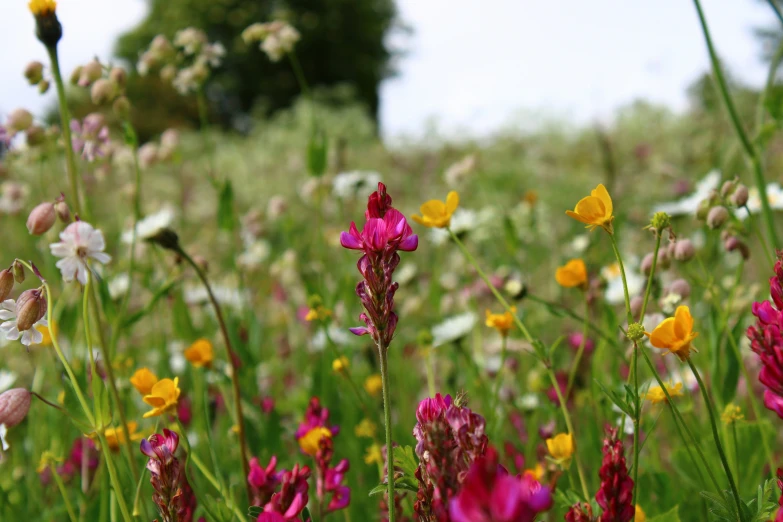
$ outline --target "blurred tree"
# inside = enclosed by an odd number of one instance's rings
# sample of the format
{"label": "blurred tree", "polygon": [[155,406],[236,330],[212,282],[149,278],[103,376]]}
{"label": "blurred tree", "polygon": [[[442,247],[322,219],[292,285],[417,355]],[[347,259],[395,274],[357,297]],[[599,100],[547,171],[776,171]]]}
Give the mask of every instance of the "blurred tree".
{"label": "blurred tree", "polygon": [[[329,87],[347,84],[351,86],[357,100],[366,106],[373,118],[377,118],[379,103],[378,89],[381,81],[392,73],[393,52],[388,43],[388,32],[399,27],[394,0],[280,0],[265,2],[254,0],[149,0],[149,14],[141,24],[119,38],[116,47],[117,56],[135,65],[139,55],[157,33],[171,37],[180,29],[191,26],[205,30],[210,41],[223,43],[227,52],[222,67],[215,72],[208,91],[212,113],[224,123],[236,123],[255,107],[267,114],[290,105],[301,92],[287,59],[273,64],[256,45],[246,46],[240,36],[243,29],[253,23],[285,18],[300,31],[302,38],[295,49],[309,83],[315,87]],[[129,94],[135,105],[136,119],[160,123],[186,118],[196,122],[195,104],[178,104],[173,107],[158,102],[162,96],[169,97],[171,89],[152,79],[135,77],[129,81]]]}

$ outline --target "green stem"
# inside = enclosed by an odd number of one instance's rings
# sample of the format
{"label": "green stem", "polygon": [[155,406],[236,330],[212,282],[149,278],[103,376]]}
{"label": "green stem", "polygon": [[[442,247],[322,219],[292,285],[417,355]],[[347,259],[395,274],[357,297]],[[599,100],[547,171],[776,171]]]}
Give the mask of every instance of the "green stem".
{"label": "green stem", "polygon": [[501,354],[500,365],[495,380],[494,388],[492,392],[492,410],[494,419],[493,426],[497,424],[498,420],[498,407],[500,400],[500,390],[504,375],[505,365],[507,357],[507,348],[508,340],[506,334],[502,334],[501,341]]}
{"label": "green stem", "polygon": [[[585,323],[585,318],[567,307],[547,300],[531,294],[526,294],[525,299],[542,304],[553,310],[557,310],[579,322]],[[615,338],[605,332],[600,328],[588,320],[587,324],[589,329],[593,331],[597,335],[603,339],[609,344],[616,349],[620,349],[621,348]],[[555,315],[559,315],[553,312],[551,312]]]}
{"label": "green stem", "polygon": [[742,509],[742,501],[740,496],[720,439],[717,425],[716,416],[713,406],[708,394],[707,389],[696,366],[689,357],[687,362],[696,378],[708,411],[713,434],[721,462],[729,482],[737,508],[740,522],[746,521]]}
{"label": "green stem", "polygon": [[651,269],[648,279],[642,307],[640,314],[640,321],[643,321],[651,291],[653,280],[656,270],[657,262],[661,241],[661,232],[656,231],[656,240]]}
{"label": "green stem", "polygon": [[53,462],[49,462],[49,467],[51,474],[55,481],[61,494],[65,504],[71,522],[77,522],[77,518],[75,512],[68,496],[67,491],[63,483],[61,478],[57,472]]}
{"label": "green stem", "polygon": [[629,325],[633,323],[633,319],[631,311],[629,292],[623,261],[617,244],[616,235],[612,233],[609,234],[614,253],[620,269],[623,286],[627,320]]}
{"label": "green stem", "polygon": [[[145,504],[140,503],[140,499],[144,478],[145,478],[147,469],[146,470],[146,466],[142,471],[137,481],[136,491],[134,496],[133,507],[133,511],[132,513],[134,517],[140,516],[142,514],[139,511],[139,506],[141,506],[144,513],[144,519],[149,519]],[[160,416],[158,416],[152,433],[157,433],[159,428],[160,420]]]}
{"label": "green stem", "polygon": [[118,478],[117,473],[108,444],[101,428],[96,431],[99,438],[102,452],[103,452],[113,489],[125,522],[131,522],[132,518],[128,509],[122,490],[121,484]]}
{"label": "green stem", "polygon": [[[351,369],[347,366],[342,369],[340,373],[348,380],[349,384],[357,399],[360,407],[368,419],[371,417],[363,396],[357,384],[353,381]],[[333,340],[328,332],[328,324],[324,323],[323,328],[325,335],[327,346],[331,349],[332,357],[336,360],[341,360],[344,356],[337,345]]]}
{"label": "green stem", "polygon": [[[249,476],[249,468],[246,435],[241,400],[241,392],[239,380],[239,370],[234,357],[234,352],[228,330],[222,312],[221,308],[214,295],[205,274],[198,265],[181,247],[177,246],[177,252],[194,270],[206,289],[220,327],[226,350],[227,361],[232,369],[231,376],[235,407],[237,425],[239,430],[238,436],[240,444],[241,459],[244,477]],[[249,483],[245,480],[246,491],[249,502],[252,498],[252,494]]]}
{"label": "green stem", "polygon": [[[565,399],[562,394],[559,384],[551,368],[547,367],[547,373],[553,386],[558,399],[568,432],[574,439],[576,441],[575,433],[573,427],[570,416],[568,412]],[[589,501],[590,497],[580,460],[580,451],[577,449],[574,454],[574,461],[575,461],[584,499]]]}
{"label": "green stem", "polygon": [[426,354],[425,361],[428,387],[429,397],[435,397],[436,393],[435,379],[434,368],[434,351],[432,346],[427,346],[426,349],[427,353]]}
{"label": "green stem", "polygon": [[753,230],[756,236],[761,244],[770,263],[770,264],[774,265],[775,261],[775,258],[762,232],[748,206],[746,204],[744,207],[748,215],[749,228]]}
{"label": "green stem", "polygon": [[741,143],[746,155],[752,166],[755,181],[761,198],[762,210],[769,237],[775,246],[779,243],[771,207],[767,198],[766,185],[759,155],[753,143],[748,137],[732,99],[714,46],[700,0],[693,0],[696,8],[708,50],[715,80],[735,131]]}
{"label": "green stem", "polygon": [[380,369],[382,380],[382,384],[384,411],[385,435],[387,455],[387,504],[391,508],[388,510],[389,522],[395,522],[395,516],[394,503],[395,495],[394,464],[393,451],[392,428],[389,379],[388,362],[388,347],[379,341],[378,346],[380,360]]}
{"label": "green stem", "polygon": [[767,0],[767,2],[773,10],[775,13],[778,19],[782,24],[783,22],[783,14],[777,5],[775,1],[776,0]]}
{"label": "green stem", "polygon": [[569,372],[565,396],[568,397],[572,389],[576,374],[586,346],[589,321],[589,311],[590,305],[587,292],[584,292],[585,304],[585,314],[583,324],[582,338],[575,359]]}
{"label": "green stem", "polygon": [[[70,200],[77,215],[82,215],[80,184],[79,177],[76,166],[75,155],[73,150],[70,126],[71,119],[67,103],[67,99],[60,69],[56,44],[55,46],[45,46],[50,58],[52,75],[54,79],[58,96],[60,114],[66,160],[66,165],[70,188],[72,194]],[[90,218],[86,214],[84,218]]]}

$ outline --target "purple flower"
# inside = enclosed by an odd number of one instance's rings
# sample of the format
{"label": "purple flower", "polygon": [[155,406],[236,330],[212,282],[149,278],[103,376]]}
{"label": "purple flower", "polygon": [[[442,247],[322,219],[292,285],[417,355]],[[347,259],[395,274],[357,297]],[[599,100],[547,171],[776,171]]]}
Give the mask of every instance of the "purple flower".
{"label": "purple flower", "polygon": [[71,120],[70,126],[72,133],[72,146],[75,152],[80,153],[84,159],[90,162],[94,161],[98,157],[103,157],[106,155],[109,142],[109,129],[102,114],[98,113],[91,113],[85,117],[81,124],[77,119]]}

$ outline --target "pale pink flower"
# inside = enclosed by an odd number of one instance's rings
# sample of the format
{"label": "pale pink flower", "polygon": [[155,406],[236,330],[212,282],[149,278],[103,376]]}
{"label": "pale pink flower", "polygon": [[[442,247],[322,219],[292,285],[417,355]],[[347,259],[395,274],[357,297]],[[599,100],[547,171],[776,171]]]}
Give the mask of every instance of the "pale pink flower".
{"label": "pale pink flower", "polygon": [[87,260],[91,258],[100,263],[105,264],[111,261],[111,257],[103,252],[105,248],[105,242],[102,232],[88,223],[80,221],[69,224],[60,235],[61,242],[50,244],[50,250],[53,255],[62,258],[56,264],[66,282],[76,279],[85,286],[87,282],[88,268]]}
{"label": "pale pink flower", "polygon": [[0,325],[0,333],[8,340],[19,340],[21,337],[21,343],[26,346],[40,344],[43,340],[42,332],[38,328],[38,326],[48,326],[48,322],[43,317],[34,323],[31,327],[21,332],[17,326],[17,311],[16,302],[12,299],[8,299],[0,303],[0,321],[4,321]]}

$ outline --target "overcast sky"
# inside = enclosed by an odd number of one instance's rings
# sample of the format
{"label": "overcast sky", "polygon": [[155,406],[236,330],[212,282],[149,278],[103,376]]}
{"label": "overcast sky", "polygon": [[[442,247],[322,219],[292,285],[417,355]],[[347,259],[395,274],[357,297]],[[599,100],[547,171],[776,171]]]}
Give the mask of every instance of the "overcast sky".
{"label": "overcast sky", "polygon": [[[433,121],[446,132],[467,131],[480,136],[522,118],[520,114],[549,114],[581,122],[609,118],[614,109],[641,97],[680,109],[685,106],[685,88],[710,65],[693,4],[686,0],[589,0],[398,0],[400,12],[414,33],[403,42],[409,53],[399,62],[399,75],[382,86],[382,123],[385,135],[419,134]],[[60,49],[65,74],[94,55],[108,59],[116,35],[136,24],[144,15],[146,4],[143,0],[59,0],[57,12],[66,30]],[[45,62],[45,52],[33,35],[33,20],[27,9],[27,0],[0,0],[0,115],[20,106],[39,112],[55,95],[39,96],[20,75],[26,63],[34,58]],[[767,4],[751,0],[702,0],[720,54],[735,75],[751,85],[762,85],[766,71],[759,59],[760,48],[752,33],[754,27],[775,23]]]}

